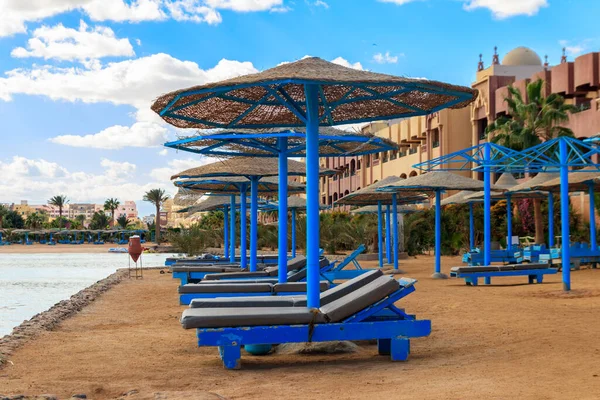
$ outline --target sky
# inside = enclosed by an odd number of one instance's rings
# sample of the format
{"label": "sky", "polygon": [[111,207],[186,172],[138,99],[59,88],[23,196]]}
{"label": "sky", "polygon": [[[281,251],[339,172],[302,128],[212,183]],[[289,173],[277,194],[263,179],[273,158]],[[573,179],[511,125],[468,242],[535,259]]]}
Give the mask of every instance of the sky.
{"label": "sky", "polygon": [[596,26],[600,8],[599,0],[26,0],[0,0],[0,203],[15,203],[26,199],[32,204],[46,203],[53,195],[64,194],[73,202],[102,202],[108,197],[137,201],[141,216],[151,214],[154,206],[141,201],[145,190],[163,188],[172,195],[176,192],[169,178],[174,173],[212,160],[162,147],[164,142],[194,133],[171,128],[149,109],[155,97],[173,90],[256,72],[310,55],[355,68],[403,76],[426,78],[469,86],[474,79],[479,55],[490,66],[495,45],[501,57],[516,46],[528,46],[553,65],[558,63],[564,46],[570,60],[583,53],[600,50],[600,34]]}

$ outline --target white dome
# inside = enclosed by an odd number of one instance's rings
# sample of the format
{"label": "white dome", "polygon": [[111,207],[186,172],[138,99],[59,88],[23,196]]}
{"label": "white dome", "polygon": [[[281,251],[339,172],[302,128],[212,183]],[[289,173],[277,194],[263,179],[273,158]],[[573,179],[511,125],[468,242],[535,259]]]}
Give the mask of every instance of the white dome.
{"label": "white dome", "polygon": [[517,47],[506,54],[502,61],[502,65],[509,66],[541,66],[542,62],[541,58],[532,50],[528,48],[524,47]]}

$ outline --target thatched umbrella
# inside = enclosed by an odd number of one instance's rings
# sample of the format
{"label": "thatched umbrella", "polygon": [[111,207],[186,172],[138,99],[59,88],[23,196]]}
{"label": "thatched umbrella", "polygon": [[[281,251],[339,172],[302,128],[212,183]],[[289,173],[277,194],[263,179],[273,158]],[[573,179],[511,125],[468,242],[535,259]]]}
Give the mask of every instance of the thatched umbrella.
{"label": "thatched umbrella", "polygon": [[[378,214],[378,206],[364,206],[350,211],[351,214]],[[400,214],[406,214],[415,213],[421,211],[421,209],[413,205],[405,205],[397,207],[397,212]]]}
{"label": "thatched umbrella", "polygon": [[[366,187],[345,196],[338,200],[335,204],[344,205],[376,205],[378,210],[378,241],[379,263],[380,267],[383,267],[383,223],[382,206],[386,205],[386,252],[388,263],[394,263],[394,268],[398,270],[398,244],[399,236],[397,232],[397,206],[399,202],[396,194],[392,192],[382,192],[377,190],[398,181],[400,178],[396,176],[389,176]],[[424,201],[427,197],[417,194],[402,198],[401,203],[412,203]],[[393,250],[392,248],[391,229],[392,225],[394,228]],[[394,218],[393,225],[390,221],[390,218]],[[394,256],[392,261],[392,250],[394,251]],[[391,205],[393,210],[389,210]]]}
{"label": "thatched umbrella", "polygon": [[446,190],[469,190],[471,191],[483,189],[484,183],[483,182],[452,173],[443,171],[434,171],[406,179],[402,179],[378,190],[382,191],[389,191],[398,193],[404,196],[418,194],[435,194],[435,253],[436,257],[433,278],[446,278],[446,275],[441,273],[441,193]]}
{"label": "thatched umbrella", "polygon": [[[244,178],[239,180],[222,181],[223,186],[216,181],[214,189],[218,187],[226,191],[230,188],[237,187],[242,199],[245,200],[245,194],[250,188],[251,196],[250,225],[250,271],[256,271],[258,264],[257,250],[258,238],[258,197],[260,181],[269,177],[275,177],[279,175],[279,165],[276,159],[268,158],[237,157],[215,162],[186,170],[172,176],[170,179]],[[242,268],[247,268],[246,215],[246,204],[243,200],[240,212],[241,221],[240,230],[240,259]],[[302,176],[306,174],[304,163],[292,160],[286,160],[287,176]],[[235,221],[235,214],[232,211],[230,225],[230,244],[235,243],[234,231]],[[320,175],[332,175],[336,171],[325,169],[320,169]],[[235,258],[235,249],[233,244],[230,248],[230,259],[232,263]],[[282,271],[281,281],[286,281]],[[287,260],[287,252],[283,257]]]}
{"label": "thatched umbrella", "polygon": [[307,215],[307,251],[308,277],[307,304],[311,309],[320,306],[319,277],[319,140],[318,131],[319,125],[329,126],[347,123],[355,123],[390,119],[429,114],[448,107],[463,108],[474,100],[477,92],[469,88],[425,80],[405,78],[352,69],[334,64],[315,57],[310,57],[258,73],[176,91],[162,96],[152,105],[152,109],[169,123],[182,128],[251,128],[306,127]]}

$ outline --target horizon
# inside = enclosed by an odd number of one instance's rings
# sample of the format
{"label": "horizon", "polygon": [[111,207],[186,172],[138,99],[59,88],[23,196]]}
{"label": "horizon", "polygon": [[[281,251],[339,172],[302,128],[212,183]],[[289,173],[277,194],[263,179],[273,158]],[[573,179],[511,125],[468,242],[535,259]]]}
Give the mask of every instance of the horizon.
{"label": "horizon", "polygon": [[255,72],[310,55],[351,67],[398,75],[424,78],[471,86],[481,53],[486,67],[490,66],[495,45],[501,58],[514,47],[527,46],[543,58],[548,54],[550,65],[558,65],[564,47],[569,59],[600,48],[600,39],[593,30],[600,7],[598,1],[519,0],[371,0],[349,4],[340,0],[230,0],[183,1],[145,0],[116,0],[107,5],[99,0],[47,0],[35,10],[24,10],[16,0],[0,1],[4,12],[0,17],[0,115],[4,120],[0,167],[2,177],[0,203],[17,203],[26,199],[32,204],[46,203],[51,196],[63,193],[73,202],[100,203],[110,197],[135,200],[140,216],[152,214],[153,205],[140,200],[145,190],[163,187],[172,197],[176,191],[169,178],[173,173],[210,162],[209,158],[179,153],[161,146],[165,142],[190,133],[166,125],[148,106],[157,96],[168,91]]}

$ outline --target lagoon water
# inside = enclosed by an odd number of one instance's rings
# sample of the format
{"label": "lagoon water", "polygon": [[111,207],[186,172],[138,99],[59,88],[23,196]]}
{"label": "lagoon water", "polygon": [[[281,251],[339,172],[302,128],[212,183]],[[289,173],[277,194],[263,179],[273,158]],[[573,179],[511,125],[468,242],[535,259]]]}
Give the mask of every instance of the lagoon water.
{"label": "lagoon water", "polygon": [[[0,337],[10,333],[14,327],[38,313],[46,310],[59,301],[67,299],[72,295],[111,274],[119,268],[126,268],[128,264],[128,254],[99,253],[101,254],[0,254]],[[166,258],[173,255],[169,254],[143,254],[143,267],[163,266]]]}

